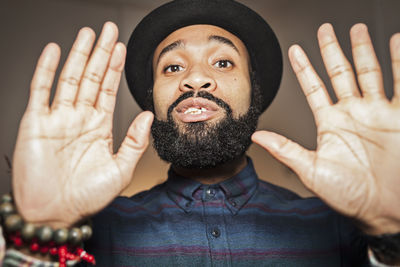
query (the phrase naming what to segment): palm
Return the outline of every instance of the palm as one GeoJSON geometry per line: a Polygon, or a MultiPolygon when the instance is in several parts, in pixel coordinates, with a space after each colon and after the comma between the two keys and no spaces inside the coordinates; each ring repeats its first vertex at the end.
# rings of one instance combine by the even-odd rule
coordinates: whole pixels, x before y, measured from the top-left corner
{"type": "MultiPolygon", "coordinates": [[[[83,53],[75,52],[82,38],[82,33],[77,39],[76,43],[64,68],[52,107],[50,109],[40,94],[43,86],[36,84],[45,81],[48,85],[51,79],[40,72],[46,62],[46,55],[51,58],[51,52],[45,50],[40,60],[32,84],[32,91],[30,101],[21,123],[14,156],[13,177],[13,184],[17,205],[26,219],[33,222],[48,222],[54,226],[69,225],[102,209],[128,184],[136,163],[147,144],[149,121],[149,114],[140,116],[130,128],[128,134],[118,154],[113,154],[112,137],[112,118],[116,92],[122,69],[124,57],[124,48],[122,44],[108,42],[113,52],[107,57],[103,56],[100,62],[94,62],[100,49],[95,50],[86,66],[86,72],[90,72],[91,65],[95,74],[83,74],[86,61],[77,62],[77,57],[82,57],[83,53]],[[80,68],[82,72],[75,77],[73,72],[80,68]],[[139,124],[144,124],[142,129],[138,129],[139,124]],[[100,71],[103,64],[104,72],[100,71]]],[[[116,39],[116,27],[109,25],[109,34],[103,32],[98,45],[107,38],[116,39]]],[[[48,59],[47,70],[58,63],[48,59]]],[[[91,49],[91,45],[83,47],[87,50],[91,49]]]]}
{"type": "MultiPolygon", "coordinates": [[[[396,163],[400,157],[400,152],[398,148],[400,144],[400,109],[395,107],[386,101],[378,101],[374,103],[368,103],[363,100],[355,100],[340,103],[321,111],[320,118],[321,122],[318,128],[318,145],[313,164],[306,175],[312,184],[312,189],[330,204],[343,213],[358,218],[363,218],[366,211],[375,208],[379,208],[376,203],[366,203],[367,197],[374,193],[376,198],[384,197],[376,189],[378,184],[383,185],[389,185],[389,189],[394,188],[400,182],[397,176],[400,171],[400,166],[396,163]],[[369,117],[364,114],[371,114],[369,117]],[[328,192],[336,192],[331,194],[328,192]]],[[[391,201],[400,201],[400,197],[391,201]]]]}
{"type": "Polygon", "coordinates": [[[306,186],[337,211],[357,219],[362,223],[365,231],[375,234],[390,232],[398,232],[400,228],[400,211],[394,207],[400,205],[400,180],[398,176],[400,172],[400,104],[400,35],[395,35],[391,41],[395,94],[391,102],[385,97],[381,72],[365,25],[355,25],[351,32],[351,38],[358,85],[350,64],[342,52],[330,25],[323,25],[320,29],[318,36],[322,56],[332,84],[339,101],[333,104],[322,81],[318,76],[301,48],[297,46],[292,47],[289,52],[292,65],[314,115],[318,130],[318,145],[316,151],[309,151],[279,135],[268,132],[258,132],[253,136],[253,140],[268,149],[273,155],[293,169],[299,176],[306,186]]]}
{"type": "MultiPolygon", "coordinates": [[[[23,162],[29,162],[27,172],[35,177],[36,183],[32,185],[25,183],[22,189],[25,196],[30,194],[41,196],[34,205],[57,209],[61,204],[74,203],[73,210],[81,211],[85,208],[78,206],[85,204],[90,211],[97,203],[91,203],[95,198],[90,195],[97,191],[92,186],[98,185],[100,180],[105,182],[100,185],[109,189],[101,194],[112,195],[117,194],[121,187],[121,174],[114,160],[110,150],[111,142],[111,131],[102,125],[105,117],[92,111],[70,111],[69,116],[63,116],[65,110],[60,110],[46,117],[38,114],[30,114],[23,120],[20,130],[24,129],[19,143],[15,152],[17,161],[15,166],[17,172],[22,171],[19,162],[24,167],[23,162]],[[40,174],[32,173],[32,165],[40,174]],[[33,127],[38,128],[36,132],[31,131],[33,127]],[[43,179],[40,183],[37,179],[43,179]],[[35,190],[31,190],[34,185],[35,190]],[[62,198],[58,197],[62,193],[62,198]],[[75,204],[76,200],[80,202],[75,204]],[[65,203],[56,203],[61,201],[65,203]]],[[[53,214],[58,218],[62,214],[53,214]]]]}

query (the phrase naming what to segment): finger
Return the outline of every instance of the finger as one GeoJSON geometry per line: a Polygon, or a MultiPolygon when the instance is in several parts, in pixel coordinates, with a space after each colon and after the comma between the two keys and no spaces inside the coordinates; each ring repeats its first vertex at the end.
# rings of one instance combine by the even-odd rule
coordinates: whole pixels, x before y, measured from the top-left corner
{"type": "Polygon", "coordinates": [[[293,45],[289,50],[289,58],[293,69],[295,73],[305,95],[318,125],[319,118],[318,120],[318,114],[320,110],[332,104],[331,100],[322,81],[319,77],[310,63],[310,62],[303,50],[297,45],[293,45]]]}
{"type": "Polygon", "coordinates": [[[398,101],[400,101],[400,33],[396,33],[398,34],[393,35],[390,41],[390,46],[392,65],[393,74],[394,86],[394,98],[398,101]]]}
{"type": "MultiPolygon", "coordinates": [[[[153,115],[150,111],[145,111],[138,115],[132,123],[129,128],[126,136],[120,147],[116,157],[117,162],[122,172],[128,174],[125,179],[130,179],[131,175],[139,160],[141,156],[144,152],[148,145],[149,141],[150,128],[153,120],[153,115]]],[[[127,183],[128,181],[124,181],[127,183]]]]}
{"type": "Polygon", "coordinates": [[[60,75],[59,81],[54,99],[52,106],[54,109],[61,105],[71,106],[74,104],[81,79],[95,39],[95,34],[92,29],[85,27],[80,30],[60,75]]]}
{"type": "Polygon", "coordinates": [[[336,95],[339,100],[350,97],[360,96],[360,95],[354,74],[351,65],[345,56],[338,42],[331,24],[326,23],[321,26],[318,31],[318,39],[322,57],[336,95]]]}
{"type": "Polygon", "coordinates": [[[350,33],[351,40],[352,46],[353,57],[358,79],[363,96],[368,97],[376,97],[381,98],[385,97],[384,90],[382,75],[380,66],[375,53],[366,25],[362,24],[356,24],[351,28],[350,33]]]}
{"type": "Polygon", "coordinates": [[[314,163],[315,152],[307,150],[296,143],[282,136],[272,132],[264,131],[256,131],[252,136],[252,141],[258,144],[262,147],[268,151],[277,159],[286,165],[290,168],[300,177],[303,182],[308,188],[312,189],[313,183],[311,179],[313,175],[309,175],[309,171],[312,169],[313,161],[314,163]]]}
{"type": "Polygon", "coordinates": [[[104,80],[101,86],[101,89],[96,103],[96,107],[99,111],[103,111],[107,113],[112,115],[114,110],[115,104],[116,96],[121,78],[125,60],[126,50],[125,46],[121,43],[117,43],[113,51],[111,58],[110,63],[106,72],[104,80]]]}
{"type": "Polygon", "coordinates": [[[44,49],[39,59],[32,79],[31,86],[30,96],[27,108],[31,110],[37,110],[48,111],[49,107],[49,101],[50,93],[54,78],[57,67],[60,59],[60,49],[58,45],[54,43],[49,43],[44,49]]]}
{"type": "Polygon", "coordinates": [[[92,107],[94,104],[101,84],[111,56],[115,43],[118,37],[118,29],[116,25],[111,22],[107,22],[104,26],[101,34],[97,43],[95,47],[92,55],[84,72],[81,84],[79,88],[78,96],[76,102],[77,106],[88,106],[92,107]]]}

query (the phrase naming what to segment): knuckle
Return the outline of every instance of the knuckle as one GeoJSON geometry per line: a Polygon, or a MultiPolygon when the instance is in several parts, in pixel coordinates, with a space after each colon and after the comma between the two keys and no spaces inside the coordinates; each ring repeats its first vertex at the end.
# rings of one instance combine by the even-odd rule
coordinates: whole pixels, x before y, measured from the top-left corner
{"type": "Polygon", "coordinates": [[[73,101],[69,99],[65,99],[64,98],[60,99],[55,99],[54,106],[55,109],[57,109],[57,107],[64,106],[71,106],[73,105],[73,101]]]}
{"type": "Polygon", "coordinates": [[[311,85],[309,90],[305,93],[306,97],[308,97],[316,93],[320,90],[323,89],[323,85],[320,83],[316,83],[311,85]]]}
{"type": "Polygon", "coordinates": [[[104,95],[115,97],[117,93],[116,90],[112,89],[114,88],[104,87],[106,88],[102,88],[101,93],[106,94],[104,95]]]}
{"type": "Polygon", "coordinates": [[[352,44],[352,49],[356,51],[369,50],[371,47],[371,43],[369,42],[362,42],[358,43],[352,44]]]}
{"type": "Polygon", "coordinates": [[[312,72],[312,66],[309,64],[305,64],[307,65],[302,66],[296,71],[296,75],[300,75],[300,77],[305,76],[310,72],[312,72]]]}
{"type": "Polygon", "coordinates": [[[96,47],[96,49],[101,51],[109,55],[111,55],[112,51],[113,50],[111,50],[99,45],[99,46],[96,47]]]}
{"type": "Polygon", "coordinates": [[[46,74],[44,75],[53,75],[55,72],[55,70],[44,64],[40,64],[42,65],[38,65],[37,69],[41,72],[46,74]]]}
{"type": "Polygon", "coordinates": [[[358,76],[362,76],[362,75],[374,73],[379,74],[381,73],[381,70],[379,66],[363,66],[365,67],[360,67],[357,72],[358,76]]]}
{"type": "Polygon", "coordinates": [[[351,73],[352,71],[351,67],[349,65],[345,64],[339,64],[334,66],[328,70],[329,77],[332,79],[343,74],[347,73],[351,73]]]}
{"type": "Polygon", "coordinates": [[[32,91],[36,91],[40,92],[49,91],[50,89],[50,85],[46,84],[36,84],[32,86],[32,91]]]}
{"type": "Polygon", "coordinates": [[[93,102],[89,99],[85,98],[83,98],[79,100],[77,104],[81,106],[89,107],[93,106],[93,102]]]}
{"type": "Polygon", "coordinates": [[[85,72],[84,79],[86,79],[94,83],[99,84],[101,83],[102,79],[102,75],[99,74],[95,72],[87,72],[86,74],[85,72]]]}
{"type": "Polygon", "coordinates": [[[285,154],[285,151],[290,150],[291,142],[289,139],[285,139],[283,143],[279,145],[281,146],[280,147],[279,151],[280,150],[282,154],[285,154]]]}
{"type": "Polygon", "coordinates": [[[71,53],[73,54],[82,56],[86,58],[87,57],[89,57],[89,53],[86,52],[81,50],[74,47],[71,49],[71,53]]]}
{"type": "Polygon", "coordinates": [[[325,50],[332,47],[336,48],[338,47],[338,43],[336,39],[334,40],[332,40],[323,44],[324,45],[321,45],[320,49],[323,50],[325,50]]]}
{"type": "Polygon", "coordinates": [[[137,137],[133,134],[128,134],[127,137],[127,145],[132,149],[140,151],[145,149],[146,148],[146,144],[144,142],[140,142],[137,137]]]}
{"type": "Polygon", "coordinates": [[[74,87],[78,86],[80,82],[76,77],[70,76],[68,77],[62,77],[61,76],[60,81],[64,82],[69,85],[74,87]]]}

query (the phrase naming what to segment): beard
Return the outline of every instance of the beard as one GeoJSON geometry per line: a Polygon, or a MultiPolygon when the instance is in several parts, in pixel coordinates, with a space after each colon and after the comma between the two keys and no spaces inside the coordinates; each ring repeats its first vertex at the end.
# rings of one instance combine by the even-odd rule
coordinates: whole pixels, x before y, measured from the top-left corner
{"type": "Polygon", "coordinates": [[[219,106],[225,110],[225,117],[217,122],[212,123],[205,121],[187,123],[180,126],[174,121],[171,114],[174,108],[183,100],[194,96],[194,92],[187,92],[181,95],[168,109],[167,121],[162,121],[155,118],[151,130],[154,141],[153,145],[159,156],[163,160],[177,167],[192,169],[209,169],[242,157],[251,143],[251,136],[256,129],[259,115],[258,110],[251,105],[247,113],[236,119],[232,117],[232,110],[228,104],[222,100],[205,91],[201,91],[195,96],[204,98],[214,102],[219,106]]]}

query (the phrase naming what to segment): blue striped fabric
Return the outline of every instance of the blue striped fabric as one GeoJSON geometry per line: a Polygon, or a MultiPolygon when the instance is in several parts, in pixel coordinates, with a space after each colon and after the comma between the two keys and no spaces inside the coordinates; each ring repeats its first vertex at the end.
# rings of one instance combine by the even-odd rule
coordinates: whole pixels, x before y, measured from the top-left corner
{"type": "Polygon", "coordinates": [[[119,197],[94,218],[94,236],[86,246],[87,250],[96,255],[97,266],[359,266],[368,265],[366,245],[356,229],[346,219],[333,211],[317,198],[308,198],[304,199],[289,191],[258,179],[250,158],[248,166],[237,175],[219,184],[211,185],[204,185],[177,175],[170,169],[168,181],[130,198],[119,197]]]}

